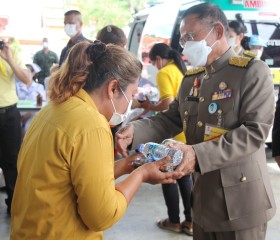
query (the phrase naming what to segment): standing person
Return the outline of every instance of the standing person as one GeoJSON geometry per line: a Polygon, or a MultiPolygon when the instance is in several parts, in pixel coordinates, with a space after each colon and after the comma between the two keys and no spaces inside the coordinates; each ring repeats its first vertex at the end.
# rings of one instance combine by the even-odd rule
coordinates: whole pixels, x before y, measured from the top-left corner
{"type": "Polygon", "coordinates": [[[38,65],[41,69],[41,70],[36,76],[38,80],[38,82],[44,85],[44,79],[50,75],[50,68],[51,68],[53,64],[57,64],[58,62],[58,58],[57,54],[49,49],[49,43],[47,38],[43,38],[42,43],[43,49],[37,52],[34,57],[33,62],[34,63],[38,65]]]}
{"type": "Polygon", "coordinates": [[[70,38],[66,46],[62,49],[59,62],[60,67],[67,57],[71,48],[77,43],[81,41],[88,40],[83,36],[82,31],[83,22],[82,20],[82,16],[80,12],[76,10],[68,10],[64,15],[64,28],[65,32],[70,38]]]}
{"type": "MultiPolygon", "coordinates": [[[[156,81],[160,95],[160,100],[158,104],[153,104],[147,99],[145,102],[141,103],[141,107],[153,111],[162,111],[167,110],[170,104],[176,97],[183,78],[186,72],[186,67],[181,57],[180,53],[172,49],[167,45],[163,43],[158,43],[153,46],[149,53],[149,57],[152,64],[154,66],[159,70],[156,77],[156,81]]],[[[192,184],[191,175],[187,175],[177,180],[177,184],[163,184],[162,187],[164,197],[167,208],[168,218],[159,221],[158,226],[163,229],[167,229],[176,232],[181,232],[182,230],[191,236],[193,231],[192,226],[191,207],[190,200],[192,184]],[[181,225],[180,220],[179,197],[178,186],[179,186],[184,207],[185,220],[181,225]]],[[[173,138],[175,140],[186,143],[184,132],[183,132],[173,138]]]]}
{"type": "MultiPolygon", "coordinates": [[[[127,38],[126,38],[125,34],[122,29],[116,26],[112,25],[108,25],[104,27],[97,33],[96,39],[106,44],[114,44],[124,48],[127,42],[127,38]]],[[[117,131],[122,124],[122,123],[116,126],[111,126],[111,129],[114,142],[114,151],[115,159],[119,158],[118,157],[118,153],[116,149],[115,140],[115,135],[117,131]]]]}
{"type": "Polygon", "coordinates": [[[255,58],[260,60],[263,54],[264,47],[266,47],[266,43],[265,42],[260,36],[256,35],[252,35],[250,38],[249,43],[250,51],[254,53],[255,54],[255,58]]]}
{"type": "Polygon", "coordinates": [[[272,131],[272,156],[276,158],[275,159],[280,169],[280,88],[279,86],[278,99],[276,103],[276,109],[275,114],[274,123],[272,131]]]}
{"type": "Polygon", "coordinates": [[[126,36],[123,30],[120,28],[114,25],[108,25],[104,27],[97,33],[96,39],[101,41],[106,44],[110,44],[109,43],[121,46],[121,47],[125,47],[127,40],[126,36]]]}
{"type": "Polygon", "coordinates": [[[230,46],[233,48],[237,55],[242,56],[243,56],[245,50],[242,45],[241,43],[244,37],[245,31],[246,31],[244,25],[239,21],[234,20],[230,22],[229,23],[229,37],[228,41],[230,46]]]}
{"type": "Polygon", "coordinates": [[[183,54],[187,56],[192,65],[198,67],[187,72],[177,97],[167,110],[150,119],[136,121],[117,132],[118,146],[122,154],[126,154],[127,147],[132,143],[133,150],[139,143],[151,141],[159,142],[182,131],[186,133],[187,145],[173,144],[173,147],[180,149],[184,152],[184,158],[176,170],[184,170],[186,174],[193,173],[194,183],[192,194],[192,201],[193,233],[194,239],[202,240],[211,239],[222,239],[245,240],[252,239],[261,240],[265,239],[267,223],[275,214],[276,206],[267,170],[265,147],[265,141],[272,125],[274,113],[272,110],[274,105],[273,85],[269,68],[263,61],[237,56],[233,50],[228,44],[228,22],[220,7],[207,3],[192,6],[183,13],[180,29],[181,38],[180,42],[183,47],[183,54]]]}
{"type": "Polygon", "coordinates": [[[154,183],[169,183],[174,182],[173,178],[181,177],[183,173],[164,173],[159,170],[162,165],[168,163],[168,156],[162,161],[149,164],[134,170],[131,163],[139,154],[114,162],[113,147],[113,141],[109,125],[118,125],[124,118],[125,114],[129,109],[133,95],[136,91],[141,71],[140,63],[133,54],[118,46],[104,44],[100,42],[91,43],[87,41],[82,41],[74,46],[62,67],[51,75],[49,90],[49,102],[34,118],[26,134],[19,154],[18,167],[19,171],[12,208],[11,235],[11,240],[22,239],[103,239],[102,231],[109,228],[123,216],[128,205],[139,188],[142,182],[154,183]],[[115,179],[124,174],[130,174],[127,178],[116,184],[115,179]]]}
{"type": "Polygon", "coordinates": [[[7,43],[3,42],[1,45],[0,54],[0,151],[1,155],[0,160],[0,168],[2,169],[6,185],[6,190],[8,198],[5,201],[7,205],[7,213],[10,214],[11,204],[13,196],[14,188],[17,176],[17,159],[21,141],[21,131],[20,114],[16,107],[16,104],[18,100],[16,92],[15,79],[14,81],[15,76],[21,81],[26,84],[29,84],[30,80],[27,69],[21,60],[19,54],[14,50],[10,49],[7,43]]]}

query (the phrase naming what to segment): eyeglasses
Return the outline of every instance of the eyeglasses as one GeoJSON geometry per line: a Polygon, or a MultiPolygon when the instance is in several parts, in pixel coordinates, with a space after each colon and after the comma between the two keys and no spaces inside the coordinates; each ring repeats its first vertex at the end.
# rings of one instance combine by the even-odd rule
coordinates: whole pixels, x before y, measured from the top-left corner
{"type": "Polygon", "coordinates": [[[188,32],[186,33],[180,38],[179,43],[182,48],[184,48],[185,45],[187,41],[194,41],[195,39],[202,30],[204,30],[203,28],[201,29],[196,33],[194,32],[188,32]]]}
{"type": "Polygon", "coordinates": [[[193,32],[189,32],[185,34],[180,38],[179,43],[182,48],[184,48],[185,45],[187,41],[194,41],[194,39],[195,37],[193,32]]]}

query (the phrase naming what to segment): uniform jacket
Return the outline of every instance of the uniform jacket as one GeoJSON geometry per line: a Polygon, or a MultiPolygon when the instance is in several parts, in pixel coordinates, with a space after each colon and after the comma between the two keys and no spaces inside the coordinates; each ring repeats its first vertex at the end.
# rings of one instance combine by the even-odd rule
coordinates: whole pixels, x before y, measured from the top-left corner
{"type": "MultiPolygon", "coordinates": [[[[276,210],[275,203],[267,171],[264,144],[273,122],[273,111],[274,101],[273,86],[269,69],[264,62],[255,60],[249,61],[244,64],[249,58],[237,57],[233,50],[229,50],[204,71],[195,70],[185,76],[178,95],[167,111],[160,114],[150,119],[133,122],[134,130],[133,149],[140,143],[151,141],[160,142],[164,139],[172,137],[184,128],[188,144],[193,145],[200,170],[193,174],[195,179],[192,195],[193,199],[193,221],[198,224],[206,231],[229,231],[250,228],[266,222],[272,218],[276,210]],[[220,126],[229,131],[217,140],[204,141],[204,133],[206,124],[217,125],[220,118],[220,126]],[[213,98],[221,89],[221,83],[232,96],[222,99],[213,98]],[[190,97],[193,93],[193,88],[196,78],[200,79],[199,94],[195,101],[190,97]],[[211,102],[218,106],[215,112],[209,110],[211,102]],[[232,64],[231,59],[235,59],[236,64],[232,64]]],[[[223,95],[227,95],[224,90],[223,95]]]]}

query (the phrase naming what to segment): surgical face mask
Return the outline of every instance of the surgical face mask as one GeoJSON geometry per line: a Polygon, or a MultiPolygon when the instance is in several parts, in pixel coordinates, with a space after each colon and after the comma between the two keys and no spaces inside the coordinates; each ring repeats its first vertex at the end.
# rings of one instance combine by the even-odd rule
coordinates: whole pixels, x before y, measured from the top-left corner
{"type": "Polygon", "coordinates": [[[234,49],[237,45],[236,43],[236,39],[234,37],[230,37],[228,40],[229,45],[234,49]]]}
{"type": "Polygon", "coordinates": [[[48,42],[43,42],[42,46],[44,47],[42,48],[48,48],[48,42]]]}
{"type": "Polygon", "coordinates": [[[112,99],[111,100],[114,110],[114,112],[110,120],[109,119],[109,123],[111,126],[115,126],[120,124],[124,121],[125,121],[130,111],[132,103],[132,100],[129,101],[126,96],[122,89],[120,87],[122,94],[123,94],[125,98],[128,103],[127,109],[125,113],[123,114],[117,113],[115,106],[112,99]]]}
{"type": "Polygon", "coordinates": [[[186,56],[187,60],[191,63],[192,66],[196,67],[201,66],[205,66],[207,61],[208,55],[211,53],[212,49],[212,48],[216,42],[210,47],[211,46],[207,46],[207,44],[206,40],[209,35],[213,29],[214,28],[212,28],[204,39],[200,41],[188,41],[186,42],[182,53],[186,56]]]}
{"type": "Polygon", "coordinates": [[[65,24],[64,29],[66,33],[69,37],[72,37],[76,35],[77,34],[76,25],[77,24],[65,24]]]}
{"type": "Polygon", "coordinates": [[[262,55],[263,51],[260,49],[253,49],[250,51],[256,54],[256,58],[255,56],[256,59],[260,59],[262,55]]]}

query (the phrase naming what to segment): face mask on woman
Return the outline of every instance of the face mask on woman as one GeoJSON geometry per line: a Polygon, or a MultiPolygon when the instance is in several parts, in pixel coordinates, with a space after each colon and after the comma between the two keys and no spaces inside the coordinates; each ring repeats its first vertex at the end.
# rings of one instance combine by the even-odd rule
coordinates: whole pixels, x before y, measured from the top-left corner
{"type": "Polygon", "coordinates": [[[72,37],[76,35],[77,34],[76,25],[77,24],[65,24],[64,29],[66,34],[70,37],[72,37]]]}
{"type": "Polygon", "coordinates": [[[228,42],[230,46],[230,47],[234,49],[237,45],[236,42],[236,38],[234,37],[230,37],[228,40],[228,42]]]}
{"type": "Polygon", "coordinates": [[[109,119],[109,123],[111,126],[115,126],[121,124],[127,117],[130,111],[132,103],[132,100],[129,101],[126,96],[122,89],[120,88],[121,91],[125,98],[128,103],[128,105],[125,113],[123,114],[121,114],[117,112],[114,104],[112,98],[111,100],[114,110],[114,112],[110,120],[109,119]]]}
{"type": "Polygon", "coordinates": [[[196,67],[201,66],[205,66],[207,61],[208,56],[212,50],[212,48],[216,42],[216,41],[213,43],[211,47],[209,46],[207,46],[207,44],[206,40],[210,33],[212,32],[213,28],[212,28],[204,39],[200,41],[186,41],[184,48],[182,53],[183,53],[191,64],[192,66],[196,67]]]}

